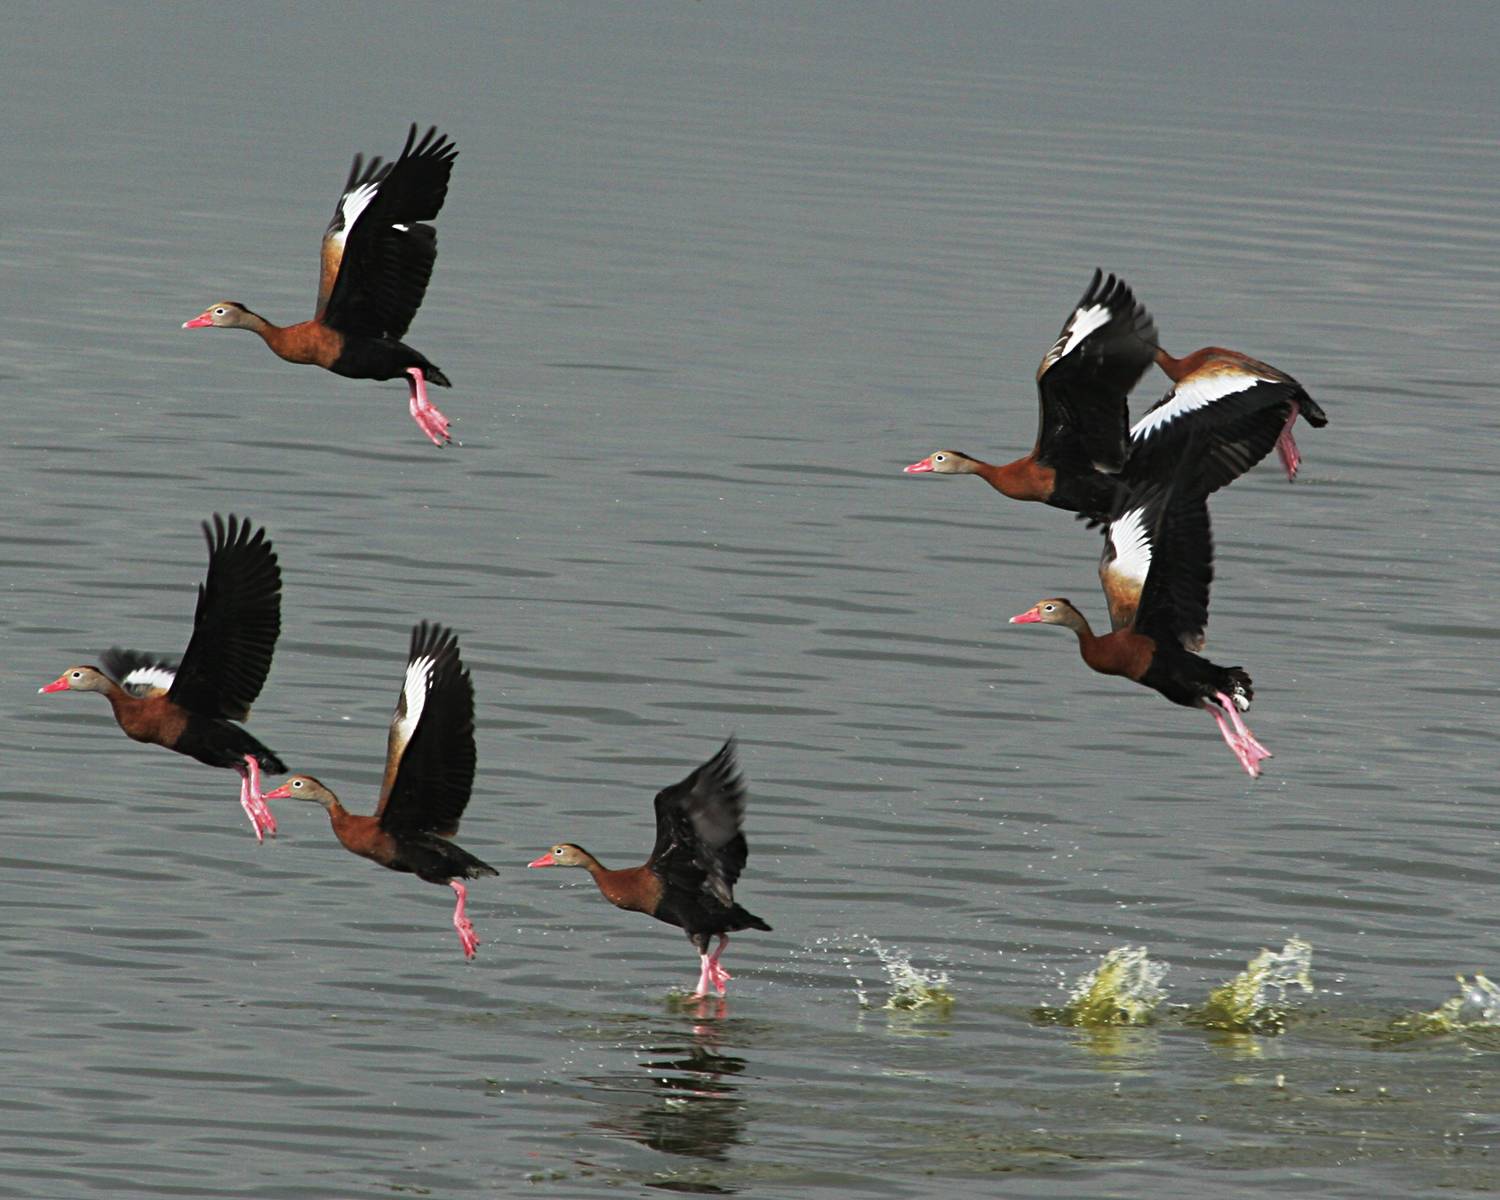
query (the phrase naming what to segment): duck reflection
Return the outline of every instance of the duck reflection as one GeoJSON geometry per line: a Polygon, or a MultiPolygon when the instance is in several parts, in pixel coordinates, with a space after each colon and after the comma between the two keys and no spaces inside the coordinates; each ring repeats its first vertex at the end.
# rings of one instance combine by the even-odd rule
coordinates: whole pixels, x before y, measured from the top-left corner
{"type": "Polygon", "coordinates": [[[594,1089],[593,1099],[606,1106],[607,1113],[590,1124],[613,1135],[621,1135],[660,1152],[714,1161],[726,1160],[729,1149],[743,1141],[746,1113],[733,1078],[745,1071],[746,1060],[718,1051],[718,1026],[700,1021],[691,1027],[651,1031],[651,1048],[644,1050],[635,1071],[584,1078],[594,1089]]]}

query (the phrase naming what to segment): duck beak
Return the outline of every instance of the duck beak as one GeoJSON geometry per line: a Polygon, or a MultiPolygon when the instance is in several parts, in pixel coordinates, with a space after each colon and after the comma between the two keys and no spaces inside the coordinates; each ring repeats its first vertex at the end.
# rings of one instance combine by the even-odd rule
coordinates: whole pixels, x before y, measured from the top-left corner
{"type": "Polygon", "coordinates": [[[557,865],[550,851],[545,854],[532,861],[527,864],[529,868],[548,867],[557,865]]]}
{"type": "Polygon", "coordinates": [[[1042,622],[1042,618],[1037,609],[1034,608],[1021,614],[1014,616],[1009,619],[1009,623],[1016,623],[1020,624],[1029,623],[1038,623],[1042,622]]]}
{"type": "Polygon", "coordinates": [[[934,469],[932,458],[928,457],[903,468],[903,473],[911,474],[932,472],[934,469]]]}
{"type": "Polygon", "coordinates": [[[291,798],[291,792],[288,784],[284,784],[269,792],[263,792],[261,798],[265,800],[291,798]]]}
{"type": "Polygon", "coordinates": [[[69,685],[66,673],[54,681],[38,688],[38,693],[53,693],[65,690],[69,690],[69,685]]]}
{"type": "Polygon", "coordinates": [[[211,317],[209,311],[205,312],[194,318],[183,323],[182,328],[189,329],[212,326],[213,322],[211,317]]]}

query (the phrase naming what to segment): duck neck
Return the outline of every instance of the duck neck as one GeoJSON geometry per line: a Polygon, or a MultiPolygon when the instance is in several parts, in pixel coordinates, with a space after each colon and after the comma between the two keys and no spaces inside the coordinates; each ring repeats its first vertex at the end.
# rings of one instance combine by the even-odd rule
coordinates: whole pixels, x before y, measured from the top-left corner
{"type": "Polygon", "coordinates": [[[998,465],[976,461],[975,472],[995,489],[1010,498],[1025,501],[1044,501],[1051,496],[1055,475],[1051,469],[1040,466],[1030,455],[1010,463],[998,465]]]}
{"type": "Polygon", "coordinates": [[[105,697],[110,704],[117,721],[121,721],[122,715],[141,705],[142,698],[131,694],[113,680],[105,678],[98,689],[105,697]]]}
{"type": "Polygon", "coordinates": [[[1076,634],[1081,652],[1086,659],[1091,650],[1096,647],[1100,640],[1094,633],[1086,617],[1075,610],[1067,615],[1066,619],[1062,623],[1076,634]]]}
{"type": "Polygon", "coordinates": [[[336,796],[330,793],[325,796],[320,796],[315,799],[325,810],[335,833],[342,841],[342,834],[355,819],[354,814],[349,813],[342,805],[336,796]]]}

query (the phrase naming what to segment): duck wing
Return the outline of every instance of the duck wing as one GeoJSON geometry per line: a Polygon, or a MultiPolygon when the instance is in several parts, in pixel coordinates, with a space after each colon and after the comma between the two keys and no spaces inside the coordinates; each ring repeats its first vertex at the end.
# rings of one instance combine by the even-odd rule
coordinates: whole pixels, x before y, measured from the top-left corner
{"type": "Polygon", "coordinates": [[[101,655],[101,665],[106,674],[132,695],[141,698],[152,695],[168,693],[174,682],[178,668],[176,663],[164,657],[117,647],[112,647],[101,655]]]}
{"type": "Polygon", "coordinates": [[[323,241],[318,312],[326,325],[344,334],[400,339],[406,332],[425,295],[436,255],[436,232],[428,222],[437,216],[444,202],[458,149],[432,126],[417,143],[417,126],[413,124],[399,159],[384,165],[378,157],[363,165],[357,156],[323,241]]]}
{"type": "Polygon", "coordinates": [[[657,793],[654,803],[657,825],[656,843],[646,864],[672,886],[691,892],[706,890],[725,906],[733,903],[732,890],[748,858],[747,844],[741,830],[747,793],[735,760],[735,741],[731,737],[712,758],[682,781],[657,793]]]}
{"type": "Polygon", "coordinates": [[[268,675],[280,627],[281,577],[277,558],[263,528],[256,528],[230,514],[227,520],[215,513],[212,525],[204,521],[203,528],[210,552],[207,579],[199,587],[193,633],[167,693],[170,699],[184,708],[200,715],[244,722],[268,675]]]}
{"type": "Polygon", "coordinates": [[[1271,452],[1294,410],[1316,427],[1325,425],[1328,418],[1297,381],[1280,370],[1231,351],[1213,350],[1202,364],[1181,379],[1131,427],[1128,477],[1138,480],[1171,472],[1182,457],[1189,437],[1198,438],[1197,473],[1191,486],[1206,496],[1236,479],[1271,452]]]}
{"type": "Polygon", "coordinates": [[[1060,470],[1091,473],[1095,470],[1119,472],[1127,459],[1128,394],[1153,361],[1157,334],[1152,317],[1123,281],[1096,269],[1091,283],[1038,367],[1039,425],[1034,455],[1037,461],[1060,470]]]}
{"type": "Polygon", "coordinates": [[[456,636],[450,629],[423,621],[413,628],[405,675],[388,734],[387,757],[381,794],[375,815],[381,827],[392,834],[426,832],[453,837],[470,798],[476,766],[473,684],[461,660],[456,636]]]}
{"type": "Polygon", "coordinates": [[[1201,650],[1205,641],[1210,588],[1213,577],[1213,545],[1206,498],[1181,479],[1137,488],[1107,529],[1099,570],[1114,630],[1131,629],[1150,637],[1160,645],[1177,644],[1190,651],[1201,650]]]}

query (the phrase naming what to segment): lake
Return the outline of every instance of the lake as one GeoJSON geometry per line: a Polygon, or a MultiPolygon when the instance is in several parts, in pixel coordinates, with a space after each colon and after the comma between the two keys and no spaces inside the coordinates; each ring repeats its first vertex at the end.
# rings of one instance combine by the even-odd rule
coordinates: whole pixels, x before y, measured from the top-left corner
{"type": "MultiPolygon", "coordinates": [[[[3,317],[9,742],[1,819],[1,1198],[739,1194],[750,1197],[1408,1195],[1500,1189],[1499,1032],[1486,1020],[1423,1033],[1421,1016],[1460,994],[1453,976],[1495,970],[1499,417],[1494,364],[1500,293],[1500,117],[1493,85],[1500,12],[1483,6],[646,3],[194,8],[142,5],[16,9],[0,57],[9,86],[3,317]],[[1084,668],[1070,638],[1005,622],[1043,596],[1068,595],[1098,621],[1097,536],[1055,509],[1009,502],[974,480],[904,477],[900,467],[944,446],[1005,462],[1033,443],[1035,367],[1097,265],[1129,280],[1175,355],[1222,343],[1291,371],[1329,413],[1291,486],[1271,460],[1213,499],[1218,564],[1208,654],[1255,677],[1254,732],[1276,753],[1258,782],[1241,772],[1206,717],[1084,668]],[[199,522],[232,510],[268,527],[284,571],[283,637],[251,728],[290,762],[370,812],[411,625],[424,617],[456,628],[477,689],[479,776],[459,842],[501,870],[469,890],[480,956],[465,964],[448,923],[452,894],[348,856],[316,807],[279,804],[280,838],[258,847],[235,803],[235,777],[125,739],[98,698],[36,695],[36,687],[114,643],[180,654],[206,561],[199,522]],[[407,338],[454,380],[436,395],[463,446],[436,451],[407,418],[403,384],[356,382],[278,361],[251,337],[178,328],[223,297],[285,322],[312,315],[318,241],[354,153],[396,155],[410,121],[439,124],[460,147],[431,288],[407,338]],[[679,931],[606,905],[583,874],[523,869],[559,839],[628,866],[652,846],[651,800],[735,733],[749,787],[749,863],[735,896],[776,928],[733,938],[726,1003],[681,1004],[698,963],[679,931]],[[1044,1019],[1104,954],[1146,946],[1166,996],[1149,1026],[1089,1030],[1044,1019]],[[1206,1027],[1200,1006],[1258,952],[1297,938],[1311,946],[1311,993],[1292,987],[1263,1032],[1206,1027]]],[[[1137,413],[1166,389],[1153,373],[1132,398],[1137,413]]]]}

